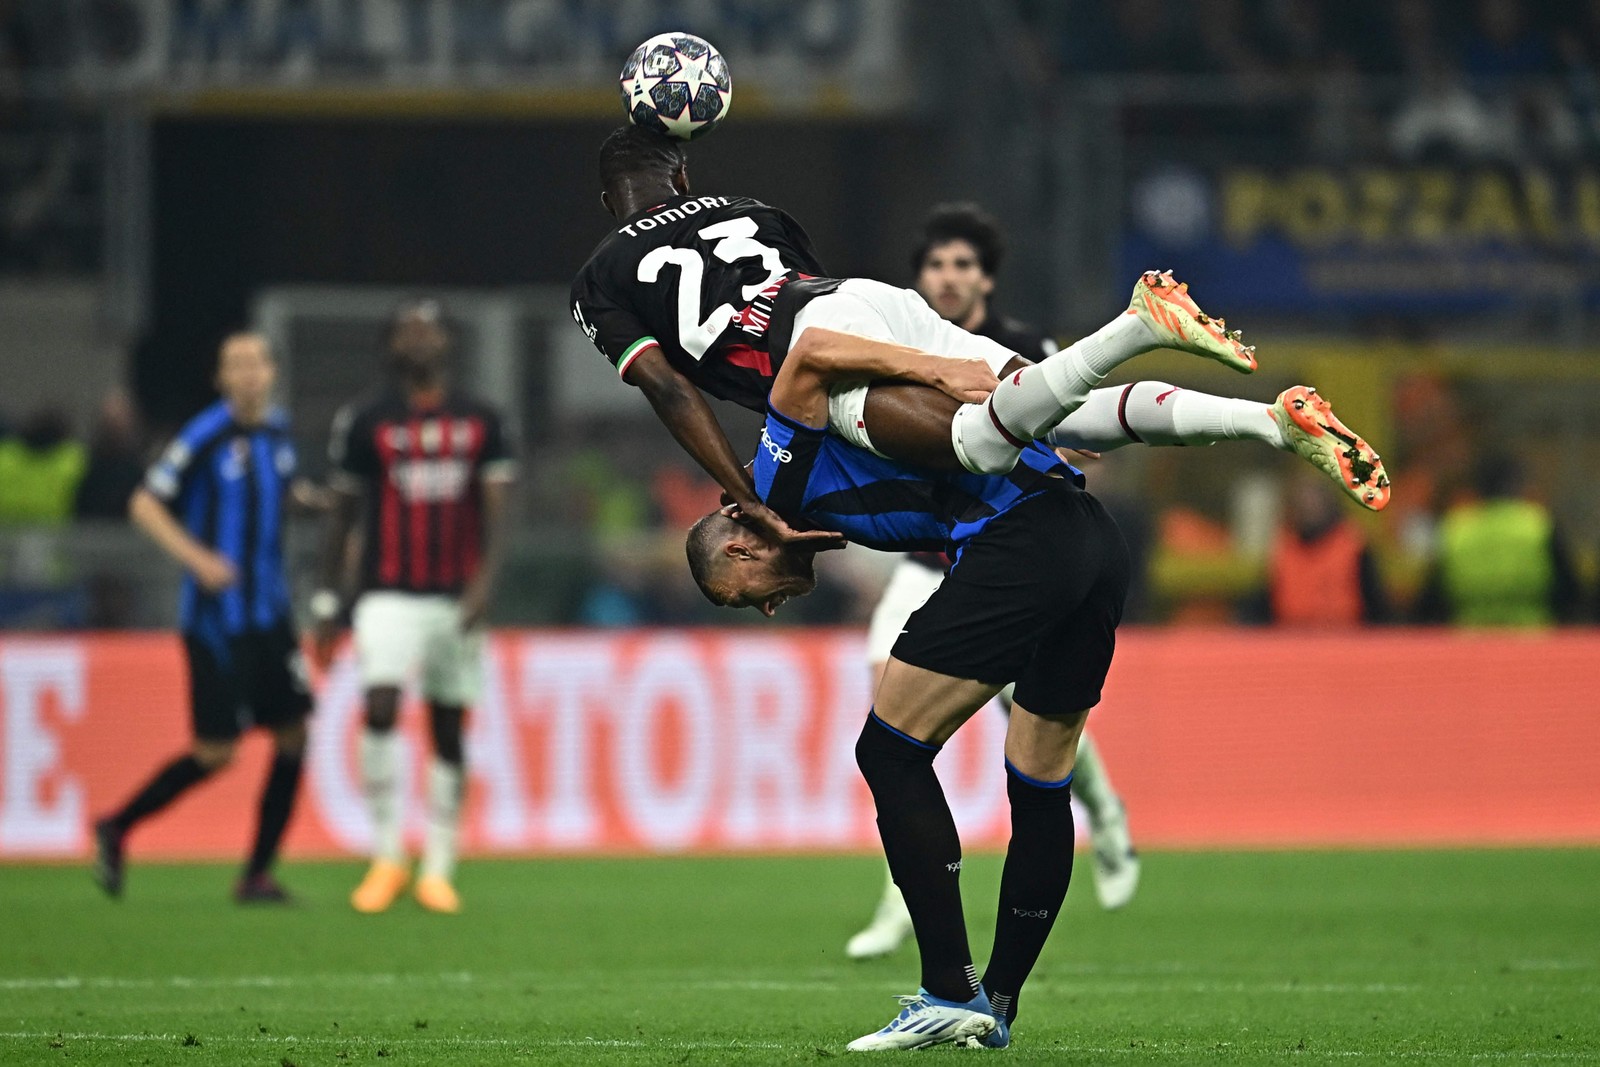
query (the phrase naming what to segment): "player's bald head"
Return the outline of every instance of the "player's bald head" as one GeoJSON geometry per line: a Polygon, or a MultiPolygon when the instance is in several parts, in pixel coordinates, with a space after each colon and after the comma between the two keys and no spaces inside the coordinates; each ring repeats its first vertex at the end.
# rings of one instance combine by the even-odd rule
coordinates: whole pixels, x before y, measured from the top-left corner
{"type": "Polygon", "coordinates": [[[729,577],[733,562],[723,549],[731,538],[742,530],[738,523],[719,510],[704,516],[691,527],[686,538],[686,553],[691,573],[701,591],[712,604],[727,606],[732,595],[729,577]]]}
{"type": "Polygon", "coordinates": [[[718,510],[702,518],[690,530],[686,540],[686,552],[691,572],[702,592],[715,605],[734,608],[753,607],[770,616],[789,599],[810,593],[816,586],[814,566],[815,551],[771,541],[751,526],[718,510]]]}

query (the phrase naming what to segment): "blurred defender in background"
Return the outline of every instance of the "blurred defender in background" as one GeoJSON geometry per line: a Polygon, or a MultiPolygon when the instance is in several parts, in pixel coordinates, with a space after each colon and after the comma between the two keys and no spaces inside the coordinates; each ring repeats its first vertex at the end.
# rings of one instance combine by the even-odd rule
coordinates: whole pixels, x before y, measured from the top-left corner
{"type": "Polygon", "coordinates": [[[223,340],[215,383],[222,398],[187,424],[132,495],[128,510],[133,522],[185,569],[180,622],[189,669],[194,735],[193,748],[164,766],[120,809],[95,823],[96,881],[113,898],[123,893],[125,840],[131,829],[231,762],[239,735],[248,724],[272,731],[276,752],[261,796],[256,840],[234,895],[241,902],[285,902],[289,896],[271,873],[302,775],[306,725],[312,702],[300,649],[292,626],[289,587],[283,564],[283,520],[294,496],[304,504],[314,503],[310,488],[293,484],[297,464],[285,413],[270,403],[277,368],[264,337],[241,332],[223,340]]]}
{"type": "Polygon", "coordinates": [[[324,549],[323,586],[313,598],[319,662],[328,663],[343,603],[341,577],[351,535],[359,524],[364,537],[359,596],[353,610],[353,626],[366,706],[359,762],[374,833],[372,865],[350,899],[357,912],[385,912],[411,881],[402,835],[399,735],[395,731],[404,684],[419,671],[423,698],[428,702],[433,754],[427,777],[428,819],[421,874],[414,889],[418,903],[435,912],[456,913],[462,905],[453,883],[464,783],[463,721],[468,708],[479,696],[486,615],[505,550],[507,500],[515,469],[499,412],[449,386],[446,363],[453,343],[439,303],[420,299],[397,310],[385,342],[394,381],[375,395],[344,408],[334,420],[330,449],[337,502],[324,549]]]}
{"type": "MultiPolygon", "coordinates": [[[[917,290],[941,317],[973,334],[986,337],[1031,360],[1038,361],[1059,350],[1053,338],[995,312],[991,305],[1005,244],[997,220],[975,203],[937,205],[929,215],[911,261],[917,290]]],[[[1097,895],[1103,907],[1114,909],[1129,903],[1137,889],[1140,867],[1129,833],[1124,806],[1112,787],[1090,736],[1084,731],[1079,740],[1072,792],[1089,814],[1097,895]]],[[[910,617],[939,586],[950,562],[940,553],[908,553],[896,565],[869,623],[868,658],[876,689],[894,643],[910,617]]],[[[913,932],[911,920],[901,892],[890,874],[871,922],[847,941],[846,952],[851,959],[873,958],[896,951],[913,932]]],[[[1009,712],[1011,686],[999,698],[1009,712]]]]}

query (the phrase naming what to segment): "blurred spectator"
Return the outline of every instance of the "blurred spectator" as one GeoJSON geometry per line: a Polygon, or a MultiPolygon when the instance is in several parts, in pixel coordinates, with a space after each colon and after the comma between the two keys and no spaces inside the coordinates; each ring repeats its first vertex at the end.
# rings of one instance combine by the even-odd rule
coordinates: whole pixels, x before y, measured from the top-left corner
{"type": "Polygon", "coordinates": [[[1548,509],[1524,495],[1524,471],[1517,458],[1502,456],[1482,460],[1477,473],[1479,500],[1453,508],[1440,523],[1438,555],[1418,603],[1418,621],[1473,626],[1540,626],[1576,621],[1582,597],[1567,549],[1548,509]]]}
{"type": "Polygon", "coordinates": [[[117,387],[101,400],[91,437],[87,470],[77,489],[74,514],[81,519],[122,519],[126,518],[129,499],[143,478],[143,456],[140,420],[132,398],[126,390],[117,387]]]}
{"type": "Polygon", "coordinates": [[[71,518],[75,493],[84,476],[88,453],[81,443],[71,438],[71,429],[66,412],[58,407],[45,407],[25,417],[16,436],[0,441],[0,524],[29,525],[63,524],[71,518]]]}
{"type": "Polygon", "coordinates": [[[1281,626],[1328,628],[1348,627],[1389,621],[1390,611],[1371,548],[1363,531],[1343,510],[1343,501],[1329,490],[1324,478],[1307,473],[1291,479],[1286,497],[1287,519],[1277,534],[1269,557],[1266,588],[1253,613],[1260,620],[1281,626]]]}

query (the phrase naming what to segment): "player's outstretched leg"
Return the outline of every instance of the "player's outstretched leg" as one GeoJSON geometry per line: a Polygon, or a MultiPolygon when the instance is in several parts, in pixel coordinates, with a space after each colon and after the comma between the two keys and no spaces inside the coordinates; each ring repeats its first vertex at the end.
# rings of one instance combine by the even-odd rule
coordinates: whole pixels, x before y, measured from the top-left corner
{"type": "Polygon", "coordinates": [[[1378,511],[1387,505],[1391,495],[1391,484],[1378,454],[1334,415],[1329,402],[1310,387],[1294,386],[1282,393],[1271,407],[1272,416],[1282,429],[1291,449],[1338,483],[1349,496],[1368,509],[1378,511]]]}
{"type": "Polygon", "coordinates": [[[1258,440],[1280,450],[1290,450],[1288,439],[1273,416],[1271,404],[1232,397],[1213,395],[1147,379],[1122,386],[1095,389],[1085,401],[1042,438],[1053,446],[1107,453],[1130,445],[1163,446],[1205,446],[1225,440],[1258,440]]]}
{"type": "Polygon", "coordinates": [[[1380,459],[1370,446],[1333,415],[1330,404],[1312,388],[1294,385],[1271,404],[1198,392],[1157,381],[1140,381],[1121,387],[1097,389],[1043,438],[1055,446],[1099,452],[1110,451],[1133,444],[1153,446],[1203,446],[1226,440],[1257,440],[1301,456],[1339,484],[1346,494],[1370,510],[1381,510],[1390,498],[1391,485],[1380,459]]]}
{"type": "Polygon", "coordinates": [[[1174,281],[1169,273],[1151,272],[1141,276],[1128,309],[1101,329],[1057,353],[1002,380],[985,403],[964,405],[952,419],[952,448],[961,464],[974,473],[997,474],[1009,472],[1028,443],[1042,438],[1083,403],[1111,371],[1136,355],[1166,346],[1212,359],[1245,373],[1255,369],[1254,349],[1242,344],[1236,331],[1225,331],[1223,323],[1204,314],[1187,294],[1187,286],[1174,281]]]}
{"type": "Polygon", "coordinates": [[[886,871],[886,885],[872,919],[868,925],[850,938],[846,946],[846,957],[855,960],[865,960],[888,955],[898,950],[913,931],[911,918],[902,893],[894,883],[892,873],[886,871]]]}

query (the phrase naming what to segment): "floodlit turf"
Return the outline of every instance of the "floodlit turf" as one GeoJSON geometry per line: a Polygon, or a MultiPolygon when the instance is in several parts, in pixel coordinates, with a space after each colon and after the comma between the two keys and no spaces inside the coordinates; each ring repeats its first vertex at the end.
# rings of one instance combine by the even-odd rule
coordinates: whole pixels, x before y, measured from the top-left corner
{"type": "MultiPolygon", "coordinates": [[[[864,965],[844,960],[841,945],[872,906],[881,875],[870,857],[467,863],[460,880],[468,911],[455,919],[431,916],[407,901],[386,916],[355,916],[344,901],[360,870],[352,863],[288,866],[283,875],[305,902],[289,910],[240,909],[227,901],[230,869],[134,865],[124,902],[103,900],[79,868],[0,868],[0,1063],[211,1064],[759,1064],[839,1057],[847,1041],[886,1022],[916,978],[914,951],[864,965]]],[[[1012,1049],[1002,1055],[940,1048],[921,1057],[1004,1056],[1010,1064],[1600,1061],[1600,850],[1338,854],[1157,854],[1146,856],[1144,888],[1126,912],[1096,910],[1085,856],[1065,914],[1025,995],[1012,1049]]],[[[999,859],[971,857],[964,878],[979,959],[987,948],[999,859]]]]}

